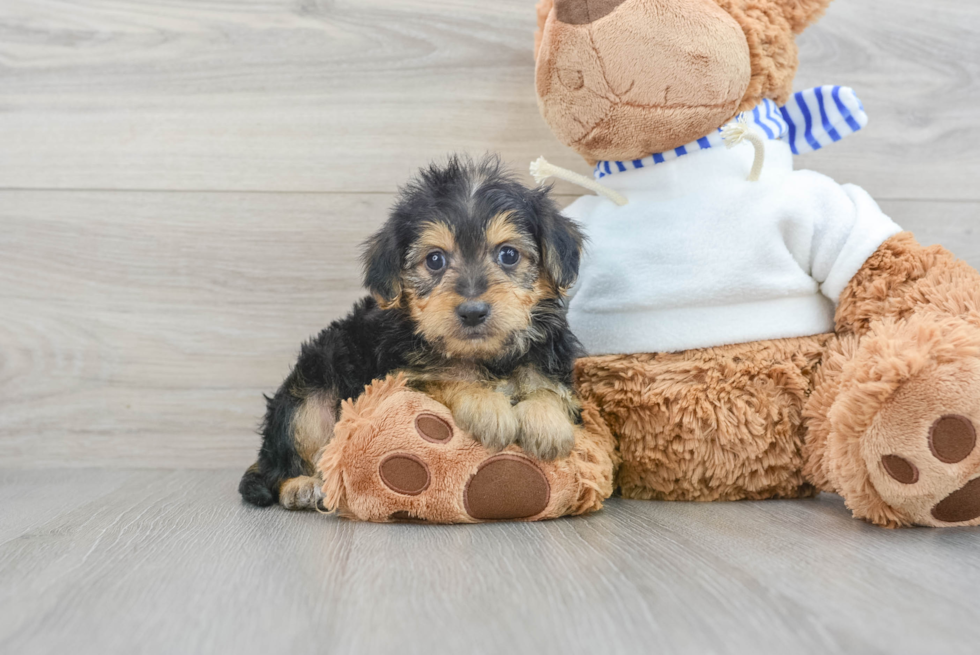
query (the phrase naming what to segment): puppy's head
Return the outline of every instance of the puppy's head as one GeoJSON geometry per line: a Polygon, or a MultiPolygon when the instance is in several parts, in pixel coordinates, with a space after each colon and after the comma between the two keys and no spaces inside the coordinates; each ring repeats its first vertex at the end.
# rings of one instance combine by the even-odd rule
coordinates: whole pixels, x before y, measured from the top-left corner
{"type": "Polygon", "coordinates": [[[528,189],[502,171],[499,160],[490,156],[478,162],[452,157],[446,165],[425,168],[402,191],[387,223],[365,244],[365,284],[383,308],[401,308],[410,314],[418,333],[447,356],[481,360],[493,359],[515,349],[527,348],[534,338],[536,318],[549,311],[560,311],[560,299],[577,278],[583,238],[577,224],[562,216],[546,189],[528,189]]]}

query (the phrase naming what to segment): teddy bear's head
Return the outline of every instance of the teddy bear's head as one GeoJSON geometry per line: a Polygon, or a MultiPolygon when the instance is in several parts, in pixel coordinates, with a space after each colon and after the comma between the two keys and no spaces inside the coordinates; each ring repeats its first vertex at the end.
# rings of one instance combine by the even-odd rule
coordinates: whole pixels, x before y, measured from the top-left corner
{"type": "Polygon", "coordinates": [[[795,37],[821,14],[831,0],[541,0],[538,6],[539,26],[536,47],[536,85],[540,110],[557,138],[590,161],[636,159],[682,146],[714,131],[740,113],[769,98],[781,105],[789,99],[798,62],[795,37]]]}

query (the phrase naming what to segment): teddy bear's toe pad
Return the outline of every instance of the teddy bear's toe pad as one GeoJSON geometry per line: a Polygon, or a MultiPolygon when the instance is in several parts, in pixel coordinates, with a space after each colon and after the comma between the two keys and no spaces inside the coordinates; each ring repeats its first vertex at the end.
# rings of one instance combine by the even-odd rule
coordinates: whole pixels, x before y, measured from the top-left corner
{"type": "MultiPolygon", "coordinates": [[[[931,427],[929,437],[929,446],[934,457],[945,464],[957,464],[967,459],[973,452],[977,444],[976,430],[971,420],[959,415],[947,415],[936,420],[931,427]]],[[[980,478],[972,480],[942,500],[931,511],[933,518],[946,523],[958,523],[972,521],[980,517],[980,478]]]]}
{"type": "Polygon", "coordinates": [[[477,472],[467,483],[464,493],[464,506],[470,516],[479,520],[503,520],[528,518],[540,514],[547,508],[550,501],[550,486],[544,473],[526,458],[510,454],[501,454],[488,459],[481,464],[477,472]]]}
{"type": "Polygon", "coordinates": [[[937,420],[930,429],[929,442],[930,449],[935,457],[942,462],[949,464],[959,463],[968,457],[973,451],[976,444],[976,431],[971,421],[963,416],[955,415],[948,415],[937,420]]]}
{"type": "Polygon", "coordinates": [[[886,471],[892,478],[901,483],[909,485],[917,482],[919,478],[919,472],[916,466],[906,459],[896,455],[886,455],[881,458],[882,464],[886,471]]]}
{"type": "Polygon", "coordinates": [[[416,430],[420,437],[428,442],[441,444],[446,443],[452,438],[453,434],[452,427],[443,419],[433,414],[427,413],[419,415],[415,421],[416,430]]]}
{"type": "Polygon", "coordinates": [[[882,449],[888,448],[879,460],[884,474],[875,485],[892,507],[899,508],[907,514],[909,523],[939,527],[948,524],[975,523],[980,517],[980,478],[975,477],[980,470],[980,451],[977,447],[977,436],[974,420],[958,413],[943,413],[930,422],[926,419],[916,428],[901,430],[895,416],[878,424],[886,429],[877,432],[882,449]],[[884,445],[887,438],[890,448],[884,445]]]}
{"type": "Polygon", "coordinates": [[[407,511],[402,510],[394,512],[390,515],[388,520],[391,522],[425,524],[430,522],[425,519],[419,518],[407,511]]]}
{"type": "Polygon", "coordinates": [[[932,514],[937,520],[949,523],[969,522],[980,517],[980,478],[976,478],[948,496],[933,508],[932,514]]]}
{"type": "Polygon", "coordinates": [[[431,477],[427,465],[416,456],[405,453],[398,453],[387,456],[379,465],[379,474],[382,481],[388,488],[400,494],[412,496],[420,494],[429,487],[431,477]]]}

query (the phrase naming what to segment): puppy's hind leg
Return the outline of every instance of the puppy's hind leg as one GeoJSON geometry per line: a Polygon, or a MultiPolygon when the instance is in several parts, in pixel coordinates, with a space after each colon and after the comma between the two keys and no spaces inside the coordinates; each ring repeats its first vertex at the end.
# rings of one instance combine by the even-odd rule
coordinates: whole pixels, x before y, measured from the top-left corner
{"type": "Polygon", "coordinates": [[[243,499],[250,504],[262,507],[266,507],[275,503],[277,499],[262,473],[259,460],[247,469],[240,482],[238,490],[243,499]]]}
{"type": "Polygon", "coordinates": [[[284,481],[281,486],[279,493],[279,504],[286,509],[293,510],[316,509],[319,501],[323,496],[322,490],[323,480],[318,476],[300,476],[284,481]]]}
{"type": "Polygon", "coordinates": [[[336,415],[331,394],[320,392],[300,398],[293,394],[291,380],[287,380],[273,398],[268,399],[266,416],[262,429],[263,441],[258,460],[245,472],[238,489],[245,501],[258,506],[268,506],[278,501],[288,509],[314,508],[319,496],[318,486],[314,491],[315,480],[312,476],[316,455],[331,439],[336,415]]]}
{"type": "Polygon", "coordinates": [[[323,497],[321,489],[323,482],[319,477],[302,475],[285,480],[279,486],[278,490],[270,488],[260,470],[258,461],[247,470],[240,483],[239,490],[244,499],[252,504],[263,507],[271,505],[278,501],[281,506],[288,510],[316,509],[318,501],[323,497]]]}
{"type": "MultiPolygon", "coordinates": [[[[307,397],[295,412],[291,424],[292,442],[307,471],[313,470],[321,452],[333,437],[333,431],[336,420],[336,401],[332,393],[318,393],[307,397]]],[[[323,496],[322,490],[323,480],[319,475],[303,475],[285,480],[281,483],[279,491],[279,504],[289,510],[316,509],[319,501],[323,496]]]]}

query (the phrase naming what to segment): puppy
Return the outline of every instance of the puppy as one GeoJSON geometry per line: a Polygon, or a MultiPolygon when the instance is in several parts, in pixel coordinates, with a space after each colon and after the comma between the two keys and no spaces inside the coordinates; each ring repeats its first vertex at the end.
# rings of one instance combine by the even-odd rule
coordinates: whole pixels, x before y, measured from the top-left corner
{"type": "Polygon", "coordinates": [[[292,371],[267,405],[258,460],[243,476],[238,490],[246,501],[263,507],[277,502],[289,509],[313,508],[319,499],[321,482],[314,477],[317,454],[331,439],[342,399],[357,398],[371,381],[399,371],[405,374],[411,385],[450,407],[456,423],[490,449],[499,450],[515,442],[532,455],[548,460],[567,455],[573,446],[573,426],[579,422],[579,405],[571,387],[573,359],[581,355],[581,346],[567,327],[564,295],[577,277],[584,237],[575,223],[562,216],[546,189],[527,189],[502,170],[498,158],[487,158],[477,163],[453,156],[445,166],[430,166],[403,189],[384,227],[367,241],[364,254],[365,284],[372,294],[358,302],[346,318],[336,321],[303,346],[292,371]]]}

